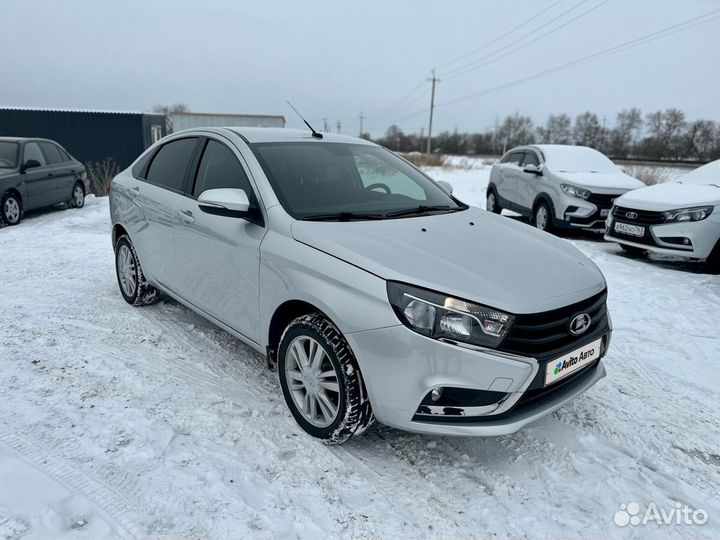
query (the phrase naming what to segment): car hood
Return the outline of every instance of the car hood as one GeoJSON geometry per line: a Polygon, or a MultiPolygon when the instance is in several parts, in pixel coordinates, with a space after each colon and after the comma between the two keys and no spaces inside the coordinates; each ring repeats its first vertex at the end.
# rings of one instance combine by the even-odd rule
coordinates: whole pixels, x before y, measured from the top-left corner
{"type": "Polygon", "coordinates": [[[605,288],[604,278],[595,265],[568,242],[506,217],[502,217],[476,208],[464,211],[439,215],[375,221],[337,222],[296,221],[292,226],[292,235],[296,240],[364,269],[386,280],[397,280],[480,303],[517,314],[546,311],[583,300],[605,288]]]}
{"type": "Polygon", "coordinates": [[[556,178],[561,182],[565,182],[592,190],[597,189],[624,191],[632,190],[645,187],[644,183],[619,171],[615,173],[570,172],[561,172],[553,173],[556,178]]]}
{"type": "Polygon", "coordinates": [[[720,205],[720,188],[713,185],[697,184],[687,184],[679,182],[670,182],[640,189],[623,195],[615,201],[615,205],[642,210],[660,211],[705,205],[720,205]]]}

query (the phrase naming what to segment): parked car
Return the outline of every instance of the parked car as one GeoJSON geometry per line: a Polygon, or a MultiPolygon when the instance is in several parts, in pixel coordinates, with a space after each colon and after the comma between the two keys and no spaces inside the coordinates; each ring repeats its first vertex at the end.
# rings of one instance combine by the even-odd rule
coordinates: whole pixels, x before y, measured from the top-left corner
{"type": "Polygon", "coordinates": [[[339,135],[266,128],[206,128],[176,133],[155,144],[112,182],[110,203],[117,278],[121,294],[129,304],[142,305],[155,301],[160,290],[265,354],[270,368],[277,368],[284,399],[297,422],[308,434],[335,444],[363,431],[375,418],[388,425],[415,432],[463,435],[497,435],[513,432],[587,390],[606,373],[600,361],[610,344],[611,324],[606,305],[606,283],[599,269],[570,243],[465,204],[406,161],[368,141],[339,135]]]}
{"type": "Polygon", "coordinates": [[[647,187],[624,195],[616,200],[607,222],[606,240],[618,243],[624,250],[636,254],[643,254],[649,251],[697,259],[707,259],[711,270],[720,273],[720,159],[692,171],[674,181],[647,187]]]}
{"type": "Polygon", "coordinates": [[[588,147],[565,145],[533,145],[514,148],[508,152],[493,166],[487,191],[486,209],[499,214],[503,208],[517,212],[530,218],[536,227],[542,230],[551,231],[556,228],[577,228],[604,232],[606,218],[614,199],[627,192],[645,186],[642,182],[627,175],[602,153],[588,147]]]}
{"type": "Polygon", "coordinates": [[[85,196],[90,187],[84,165],[74,158],[58,143],[45,139],[6,137],[0,137],[0,217],[7,225],[15,225],[19,223],[25,211],[45,207],[64,202],[70,206],[79,208],[84,206],[85,196]]]}

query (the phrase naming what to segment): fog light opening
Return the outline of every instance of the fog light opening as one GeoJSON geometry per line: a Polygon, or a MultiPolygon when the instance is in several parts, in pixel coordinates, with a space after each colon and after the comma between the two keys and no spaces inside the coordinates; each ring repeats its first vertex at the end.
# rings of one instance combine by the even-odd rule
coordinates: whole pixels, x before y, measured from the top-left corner
{"type": "Polygon", "coordinates": [[[440,400],[442,396],[443,392],[443,387],[438,387],[434,389],[433,389],[431,393],[431,399],[434,403],[440,400]]]}

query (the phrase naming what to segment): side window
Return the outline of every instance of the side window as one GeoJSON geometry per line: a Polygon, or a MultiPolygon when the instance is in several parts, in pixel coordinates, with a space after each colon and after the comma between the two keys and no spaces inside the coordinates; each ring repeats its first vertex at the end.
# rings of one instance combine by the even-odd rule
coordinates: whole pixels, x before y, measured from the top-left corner
{"type": "Polygon", "coordinates": [[[519,165],[521,162],[523,158],[524,154],[524,152],[513,152],[512,154],[511,152],[509,159],[508,158],[508,163],[519,165]]]}
{"type": "Polygon", "coordinates": [[[506,153],[500,160],[499,163],[506,163],[509,161],[510,157],[510,153],[506,153]]]}
{"type": "Polygon", "coordinates": [[[202,192],[210,189],[227,188],[244,189],[249,198],[252,202],[252,189],[246,173],[234,153],[226,145],[211,139],[208,141],[199,164],[193,194],[197,198],[202,192]]]}
{"type": "Polygon", "coordinates": [[[47,162],[38,144],[34,142],[25,143],[24,150],[23,163],[27,163],[28,161],[33,160],[39,162],[41,166],[46,166],[47,162]]]}
{"type": "Polygon", "coordinates": [[[39,145],[45,157],[48,164],[52,165],[61,163],[65,161],[59,150],[57,146],[51,143],[45,142],[40,142],[39,145]]]}
{"type": "MultiPolygon", "coordinates": [[[[400,170],[388,167],[383,161],[374,156],[367,153],[363,153],[354,155],[356,168],[365,189],[376,184],[384,185],[390,190],[388,194],[401,195],[419,201],[426,201],[428,197],[424,190],[420,185],[404,174],[400,170]]],[[[372,188],[377,190],[381,193],[386,191],[384,187],[372,188]]]]}
{"type": "Polygon", "coordinates": [[[147,181],[181,192],[187,168],[198,138],[186,138],[169,142],[162,147],[156,154],[150,165],[147,175],[147,181]]]}
{"type": "Polygon", "coordinates": [[[534,152],[526,152],[525,155],[523,162],[523,166],[528,165],[534,165],[539,166],[539,160],[534,152]]]}

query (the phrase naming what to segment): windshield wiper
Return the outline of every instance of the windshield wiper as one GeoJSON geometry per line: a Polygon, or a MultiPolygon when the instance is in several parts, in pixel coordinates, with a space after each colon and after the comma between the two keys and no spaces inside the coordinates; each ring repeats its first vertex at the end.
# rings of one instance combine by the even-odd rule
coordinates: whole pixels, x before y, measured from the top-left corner
{"type": "Polygon", "coordinates": [[[304,216],[301,220],[308,221],[342,221],[365,220],[373,220],[382,219],[386,217],[382,214],[374,213],[360,213],[343,211],[345,212],[337,212],[304,216]]]}
{"type": "Polygon", "coordinates": [[[458,210],[461,208],[454,209],[447,205],[418,205],[420,206],[391,212],[385,214],[386,218],[415,215],[420,215],[436,211],[443,211],[458,210]]]}

